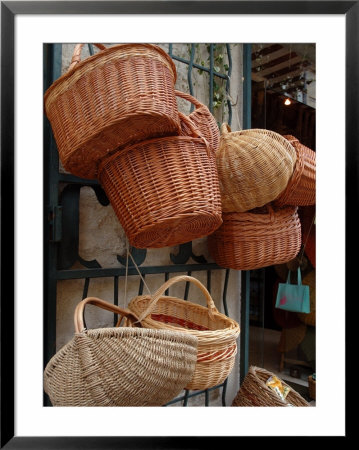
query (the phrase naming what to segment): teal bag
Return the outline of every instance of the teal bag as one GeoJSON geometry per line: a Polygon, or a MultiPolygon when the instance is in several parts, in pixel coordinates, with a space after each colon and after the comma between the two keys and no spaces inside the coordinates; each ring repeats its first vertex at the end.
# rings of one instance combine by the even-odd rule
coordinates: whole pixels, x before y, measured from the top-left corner
{"type": "Polygon", "coordinates": [[[290,284],[290,272],[289,270],[286,283],[279,283],[275,306],[276,308],[293,312],[306,313],[310,313],[310,294],[308,285],[302,285],[301,274],[300,268],[298,268],[298,284],[290,284]]]}

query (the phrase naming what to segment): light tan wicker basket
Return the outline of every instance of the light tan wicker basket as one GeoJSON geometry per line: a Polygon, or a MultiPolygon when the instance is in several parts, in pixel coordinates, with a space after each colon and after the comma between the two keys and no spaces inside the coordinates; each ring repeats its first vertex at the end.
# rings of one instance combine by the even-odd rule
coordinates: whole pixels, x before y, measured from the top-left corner
{"type": "Polygon", "coordinates": [[[296,151],[297,158],[293,173],[288,183],[286,188],[275,201],[276,206],[292,205],[297,206],[305,206],[314,205],[316,200],[316,153],[307,147],[300,143],[298,139],[290,135],[285,135],[284,137],[292,144],[296,151]]]}
{"type": "Polygon", "coordinates": [[[247,212],[237,213],[222,213],[223,224],[207,238],[207,243],[210,254],[217,264],[223,267],[239,270],[251,270],[290,261],[299,253],[301,245],[301,226],[296,207],[288,207],[280,209],[275,209],[269,204],[264,207],[247,212]]]}
{"type": "Polygon", "coordinates": [[[119,44],[107,48],[101,44],[96,44],[102,51],[80,62],[80,55],[83,44],[78,44],[75,48],[69,71],[55,81],[45,93],[45,109],[53,130],[61,161],[65,169],[75,175],[86,178],[96,178],[98,161],[106,155],[120,147],[149,138],[168,135],[180,134],[180,125],[174,86],[176,79],[176,68],[168,54],[157,45],[140,44],[119,44]]]}
{"type": "MultiPolygon", "coordinates": [[[[200,101],[189,94],[179,91],[175,91],[176,95],[181,98],[187,100],[195,106],[195,110],[187,116],[199,130],[199,131],[208,142],[215,153],[217,150],[219,145],[220,135],[220,131],[216,120],[208,108],[208,107],[201,103],[200,101]]],[[[182,121],[181,122],[182,129],[185,135],[190,134],[190,130],[188,130],[186,126],[186,122],[182,121]]]]}
{"type": "Polygon", "coordinates": [[[285,189],[292,174],[296,160],[296,152],[292,145],[279,134],[269,130],[261,129],[252,129],[232,132],[228,124],[222,124],[220,143],[217,153],[217,164],[221,191],[222,205],[223,212],[244,212],[264,205],[276,199],[281,192],[285,189]]]}
{"type": "Polygon", "coordinates": [[[237,351],[237,339],[241,330],[237,322],[218,311],[209,292],[200,281],[192,277],[184,275],[171,278],[158,289],[152,296],[146,295],[136,297],[130,301],[128,308],[137,316],[142,326],[147,328],[167,330],[178,330],[198,338],[198,347],[197,362],[194,374],[190,382],[186,385],[186,389],[198,390],[213,387],[221,383],[226,379],[233,368],[237,351]],[[206,307],[171,296],[164,296],[165,291],[172,285],[182,281],[188,281],[198,286],[208,302],[206,307]]]}
{"type": "Polygon", "coordinates": [[[287,407],[291,405],[295,407],[309,406],[308,402],[297,392],[282,380],[280,380],[284,387],[289,387],[290,391],[283,401],[276,392],[266,385],[267,380],[274,374],[262,368],[251,366],[235,398],[232,403],[232,406],[237,407],[257,407],[262,406],[273,407],[277,406],[282,407],[287,407]]]}
{"type": "Polygon", "coordinates": [[[44,372],[44,390],[48,394],[53,406],[162,406],[178,395],[192,378],[196,363],[197,347],[197,337],[171,330],[152,330],[135,327],[136,318],[130,312],[97,298],[90,297],[82,301],[75,310],[75,335],[48,363],[44,372]],[[92,304],[118,314],[124,319],[124,327],[105,328],[89,330],[85,328],[83,315],[86,304],[92,304]]]}
{"type": "Polygon", "coordinates": [[[192,136],[177,136],[161,138],[145,141],[122,150],[104,160],[99,167],[99,179],[123,228],[132,246],[139,248],[157,248],[182,244],[208,235],[218,228],[222,222],[222,215],[218,176],[214,155],[207,142],[198,132],[184,115],[180,114],[182,122],[187,121],[187,127],[192,130],[192,136]]]}

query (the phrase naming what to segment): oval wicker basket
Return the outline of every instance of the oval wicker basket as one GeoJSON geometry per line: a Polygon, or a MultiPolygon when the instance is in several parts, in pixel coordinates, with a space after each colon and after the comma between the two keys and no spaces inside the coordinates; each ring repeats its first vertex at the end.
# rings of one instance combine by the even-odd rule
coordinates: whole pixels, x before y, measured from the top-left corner
{"type": "Polygon", "coordinates": [[[220,183],[223,212],[244,212],[264,205],[276,199],[281,192],[285,189],[292,174],[296,160],[296,153],[294,148],[284,137],[272,131],[263,129],[252,129],[232,132],[228,124],[222,124],[220,142],[216,157],[220,183]]]}
{"type": "Polygon", "coordinates": [[[238,323],[218,311],[209,292],[200,281],[187,275],[172,277],[158,289],[152,296],[146,295],[138,296],[131,300],[128,307],[137,317],[143,328],[178,330],[198,338],[198,346],[197,363],[193,377],[185,388],[195,390],[206,389],[220,384],[227,378],[233,367],[237,350],[237,341],[240,331],[238,323]],[[207,303],[207,307],[175,297],[163,295],[170,286],[181,281],[187,281],[196,284],[205,296],[207,303]]]}
{"type": "Polygon", "coordinates": [[[106,48],[102,45],[96,44],[102,51],[80,62],[80,54],[83,44],[79,44],[75,47],[72,63],[68,71],[51,85],[45,94],[45,110],[53,130],[61,161],[65,169],[75,175],[86,178],[96,178],[98,160],[119,147],[154,137],[179,134],[181,130],[174,87],[176,79],[176,68],[171,58],[160,47],[149,44],[121,44],[106,48]]]}
{"type": "Polygon", "coordinates": [[[197,347],[197,337],[169,330],[152,330],[135,327],[133,322],[136,320],[130,312],[97,298],[87,298],[80,303],[75,311],[75,335],[48,363],[44,372],[44,388],[54,406],[162,406],[179,394],[192,377],[196,363],[197,347]],[[84,306],[88,304],[92,304],[121,315],[126,318],[128,326],[119,328],[106,328],[86,330],[83,319],[84,306]]]}
{"type": "Polygon", "coordinates": [[[155,139],[139,143],[122,150],[106,159],[100,164],[99,179],[119,220],[123,227],[131,245],[137,248],[157,248],[177,245],[208,235],[217,229],[222,223],[219,184],[214,155],[210,150],[208,142],[196,132],[189,120],[181,114],[182,119],[193,132],[193,136],[178,136],[155,139]]]}
{"type": "MultiPolygon", "coordinates": [[[[203,136],[209,143],[212,149],[216,152],[218,148],[219,144],[220,136],[220,131],[215,118],[211,113],[207,106],[203,104],[198,100],[189,94],[176,90],[175,92],[177,96],[190,102],[195,106],[195,110],[187,116],[198,129],[203,136]]],[[[186,122],[181,121],[182,130],[185,135],[188,135],[191,131],[187,129],[186,122]]]]}
{"type": "Polygon", "coordinates": [[[276,392],[266,385],[266,381],[274,374],[262,368],[251,366],[235,398],[232,403],[232,406],[237,407],[258,407],[262,406],[277,407],[287,407],[291,405],[295,407],[309,407],[308,402],[297,392],[282,380],[280,380],[283,386],[291,389],[283,401],[276,392]]]}
{"type": "Polygon", "coordinates": [[[269,204],[265,207],[242,213],[222,213],[223,224],[216,231],[207,238],[208,249],[212,257],[217,264],[223,267],[239,270],[250,270],[287,262],[294,258],[300,250],[301,244],[301,226],[296,207],[289,207],[274,210],[269,204]]]}
{"type": "Polygon", "coordinates": [[[293,173],[288,183],[286,188],[275,201],[276,206],[292,205],[299,206],[305,206],[314,205],[316,201],[316,153],[312,150],[300,143],[299,140],[292,136],[291,135],[284,136],[291,144],[295,148],[296,152],[297,158],[293,173]]]}

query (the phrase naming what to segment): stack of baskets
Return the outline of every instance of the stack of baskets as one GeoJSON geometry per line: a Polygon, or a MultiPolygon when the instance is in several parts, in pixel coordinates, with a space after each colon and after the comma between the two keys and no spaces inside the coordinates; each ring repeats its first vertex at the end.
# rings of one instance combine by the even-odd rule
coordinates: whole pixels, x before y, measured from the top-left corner
{"type": "Polygon", "coordinates": [[[156,248],[181,244],[214,232],[222,224],[220,191],[214,151],[219,142],[219,130],[208,109],[194,98],[175,90],[176,68],[171,58],[159,46],[147,44],[120,44],[107,48],[100,44],[95,44],[101,51],[81,62],[80,55],[83,44],[77,44],[69,70],[45,92],[45,110],[51,124],[64,168],[76,176],[87,178],[97,178],[105,191],[117,216],[125,231],[131,245],[138,248],[156,248]],[[185,98],[195,105],[195,111],[188,116],[178,113],[177,96],[185,98]]]}
{"type": "Polygon", "coordinates": [[[280,135],[270,130],[254,129],[232,132],[228,124],[222,124],[220,142],[216,157],[220,184],[223,223],[215,232],[208,237],[208,245],[211,256],[220,266],[240,270],[249,270],[287,262],[295,258],[301,247],[301,226],[297,210],[299,206],[315,202],[315,153],[303,146],[294,138],[280,135]]]}

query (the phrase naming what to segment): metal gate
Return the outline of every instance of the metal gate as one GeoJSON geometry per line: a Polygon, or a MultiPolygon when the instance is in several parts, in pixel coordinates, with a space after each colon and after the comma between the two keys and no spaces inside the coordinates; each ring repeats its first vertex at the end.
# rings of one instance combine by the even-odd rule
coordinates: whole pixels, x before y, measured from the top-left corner
{"type": "MultiPolygon", "coordinates": [[[[93,189],[99,203],[105,207],[109,202],[104,191],[96,180],[82,179],[59,171],[59,159],[55,141],[48,120],[44,116],[44,293],[44,367],[56,351],[56,321],[57,281],[78,279],[83,280],[82,298],[87,297],[89,286],[93,279],[103,277],[113,279],[113,302],[118,305],[119,297],[119,280],[126,276],[138,276],[137,268],[130,260],[127,270],[125,258],[117,256],[119,267],[102,267],[96,260],[88,261],[79,256],[79,200],[81,187],[87,186],[93,189]],[[81,268],[72,268],[75,262],[80,263],[81,268]]],[[[146,257],[146,250],[130,247],[136,265],[140,268],[143,280],[139,276],[138,294],[142,295],[146,274],[162,274],[165,282],[172,273],[185,273],[193,276],[195,272],[206,272],[207,288],[211,293],[211,279],[213,271],[221,270],[225,272],[222,294],[224,312],[228,315],[227,298],[228,281],[232,270],[222,268],[213,263],[208,263],[202,255],[194,255],[191,242],[180,245],[178,253],[170,255],[172,264],[163,266],[141,266],[146,257]],[[187,263],[191,256],[195,263],[187,263]]],[[[217,72],[215,62],[215,44],[208,44],[209,60],[208,66],[195,61],[196,44],[188,44],[189,54],[187,59],[174,54],[170,43],[168,52],[172,59],[187,66],[189,92],[193,95],[192,72],[195,69],[209,74],[209,108],[212,113],[214,108],[216,80],[221,79],[225,84],[225,92],[229,92],[232,69],[231,50],[229,44],[225,44],[228,60],[225,72],[217,72]]],[[[249,282],[249,272],[242,272],[240,356],[240,379],[244,378],[248,368],[249,282]]],[[[44,91],[61,75],[62,53],[62,44],[44,44],[44,91]]],[[[244,128],[250,128],[250,45],[244,45],[244,128]]],[[[222,405],[226,406],[225,399],[227,379],[221,385],[201,391],[186,391],[180,396],[169,403],[187,405],[190,397],[203,395],[205,407],[210,405],[210,391],[219,389],[221,393],[222,405]]],[[[227,99],[228,115],[228,124],[232,119],[232,103],[227,99]]],[[[188,298],[189,282],[184,290],[184,299],[188,298]]],[[[44,405],[52,406],[48,398],[44,393],[44,405]]],[[[89,43],[89,52],[93,53],[93,46],[89,43]]]]}

